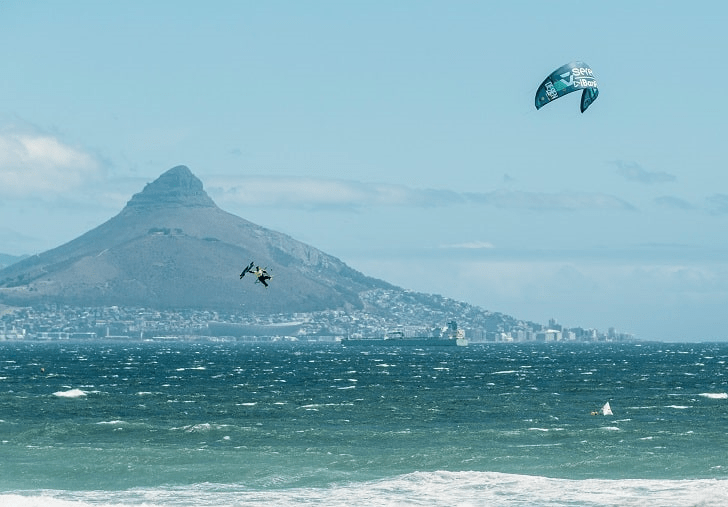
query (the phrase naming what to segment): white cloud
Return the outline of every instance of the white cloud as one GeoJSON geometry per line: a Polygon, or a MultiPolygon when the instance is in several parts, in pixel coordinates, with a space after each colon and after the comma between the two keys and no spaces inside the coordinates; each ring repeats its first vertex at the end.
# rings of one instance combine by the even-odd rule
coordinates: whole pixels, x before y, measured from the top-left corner
{"type": "Polygon", "coordinates": [[[346,180],[298,177],[278,177],[253,176],[245,178],[213,177],[206,179],[208,190],[215,200],[249,206],[269,206],[297,208],[356,208],[372,206],[407,206],[430,207],[448,205],[464,201],[463,197],[456,192],[430,189],[415,189],[402,185],[378,183],[366,183],[346,180]]]}
{"type": "Polygon", "coordinates": [[[681,198],[674,196],[661,196],[656,198],[655,198],[654,202],[660,206],[664,208],[680,210],[692,210],[696,208],[689,202],[681,198]]]}
{"type": "Polygon", "coordinates": [[[598,193],[564,192],[556,193],[505,191],[481,192],[461,192],[439,189],[418,189],[403,185],[358,182],[348,180],[315,178],[251,176],[246,178],[228,177],[213,177],[206,180],[208,190],[216,201],[245,206],[268,206],[292,208],[356,208],[382,206],[438,207],[470,203],[504,208],[557,211],[568,211],[598,209],[633,210],[633,206],[625,201],[610,195],[598,193]]]}
{"type": "Polygon", "coordinates": [[[43,194],[61,194],[77,187],[97,177],[100,170],[99,164],[94,157],[68,145],[49,135],[33,134],[20,134],[0,132],[0,193],[10,196],[23,196],[43,194]]]}
{"type": "Polygon", "coordinates": [[[634,210],[633,206],[625,201],[610,195],[598,193],[568,192],[549,193],[539,192],[505,191],[496,191],[487,193],[470,193],[466,194],[469,200],[479,203],[491,205],[500,208],[525,209],[544,211],[570,211],[594,209],[634,210]]]}
{"type": "Polygon", "coordinates": [[[648,171],[641,167],[639,164],[631,162],[626,162],[617,160],[612,163],[617,167],[617,174],[630,181],[639,183],[648,184],[666,183],[676,181],[676,177],[674,175],[661,171],[648,171]]]}
{"type": "Polygon", "coordinates": [[[495,248],[493,244],[489,242],[483,241],[474,241],[470,242],[457,243],[455,244],[442,245],[441,248],[448,249],[459,249],[472,250],[491,249],[495,248]]]}

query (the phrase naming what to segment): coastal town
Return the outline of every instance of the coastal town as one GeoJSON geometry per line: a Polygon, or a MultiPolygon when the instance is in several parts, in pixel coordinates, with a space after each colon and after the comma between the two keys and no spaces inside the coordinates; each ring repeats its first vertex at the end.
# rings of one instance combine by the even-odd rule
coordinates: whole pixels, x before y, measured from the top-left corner
{"type": "Polygon", "coordinates": [[[497,342],[580,342],[633,341],[636,337],[612,329],[604,330],[564,327],[552,319],[545,325],[516,319],[505,314],[490,312],[474,306],[435,295],[377,289],[362,294],[364,307],[305,313],[292,312],[269,315],[259,315],[246,311],[222,313],[210,310],[161,310],[133,307],[76,307],[51,304],[24,308],[6,308],[0,311],[0,340],[94,340],[151,341],[174,340],[187,341],[256,341],[338,342],[344,339],[379,339],[391,336],[445,338],[456,325],[470,344],[497,342]]]}

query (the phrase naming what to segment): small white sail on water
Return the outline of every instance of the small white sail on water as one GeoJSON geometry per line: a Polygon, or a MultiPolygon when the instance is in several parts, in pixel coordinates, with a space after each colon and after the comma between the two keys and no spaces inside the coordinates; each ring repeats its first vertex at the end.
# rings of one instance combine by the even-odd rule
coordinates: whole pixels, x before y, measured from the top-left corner
{"type": "Polygon", "coordinates": [[[591,412],[591,415],[595,416],[600,414],[605,416],[609,415],[613,415],[609,402],[606,402],[605,404],[600,410],[596,411],[596,410],[591,412]]]}

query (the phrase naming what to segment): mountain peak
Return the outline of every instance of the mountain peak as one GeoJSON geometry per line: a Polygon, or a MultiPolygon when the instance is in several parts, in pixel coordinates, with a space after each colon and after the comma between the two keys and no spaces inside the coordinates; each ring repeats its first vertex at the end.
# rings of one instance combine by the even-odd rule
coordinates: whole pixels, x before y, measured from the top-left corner
{"type": "Polygon", "coordinates": [[[345,308],[363,308],[365,301],[360,294],[378,288],[392,288],[386,282],[368,277],[349,267],[338,259],[276,231],[269,230],[220,209],[204,191],[201,181],[182,165],[168,170],[133,196],[122,211],[102,224],[63,245],[0,269],[0,307],[8,304],[26,306],[50,302],[83,306],[123,306],[155,308],[199,308],[221,311],[264,313],[298,312],[345,308]],[[248,278],[241,280],[239,276],[243,264],[253,260],[269,269],[276,276],[276,284],[268,292],[248,278]]]}
{"type": "Polygon", "coordinates": [[[142,192],[135,194],[127,204],[126,208],[144,208],[168,206],[203,207],[217,207],[204,190],[202,182],[183,164],[172,168],[165,172],[154,181],[146,185],[142,192]]]}

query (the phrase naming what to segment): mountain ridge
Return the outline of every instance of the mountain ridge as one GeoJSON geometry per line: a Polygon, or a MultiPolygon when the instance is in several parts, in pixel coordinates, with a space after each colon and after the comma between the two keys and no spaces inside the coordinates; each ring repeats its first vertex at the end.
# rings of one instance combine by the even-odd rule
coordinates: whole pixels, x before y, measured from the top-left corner
{"type": "Polygon", "coordinates": [[[281,233],[260,226],[220,209],[204,190],[202,183],[186,166],[176,166],[164,173],[133,196],[116,216],[65,244],[10,265],[0,271],[0,303],[21,306],[49,302],[82,306],[117,305],[169,308],[195,308],[227,310],[252,309],[265,312],[288,311],[313,311],[334,308],[361,307],[360,292],[374,288],[396,288],[387,282],[366,276],[334,257],[281,233]],[[268,268],[274,276],[270,291],[237,276],[250,259],[268,268]]]}

